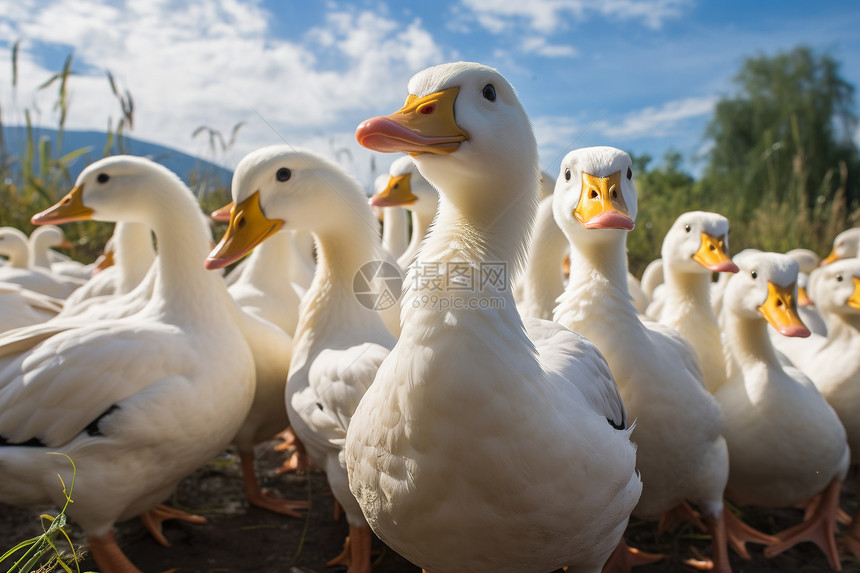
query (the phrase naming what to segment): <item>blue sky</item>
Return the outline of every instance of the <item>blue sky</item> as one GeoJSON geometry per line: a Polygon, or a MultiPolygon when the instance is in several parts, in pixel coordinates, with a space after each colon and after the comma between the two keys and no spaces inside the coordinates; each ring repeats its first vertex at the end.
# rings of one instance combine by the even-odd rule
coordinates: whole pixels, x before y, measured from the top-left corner
{"type": "MultiPolygon", "coordinates": [[[[669,148],[681,152],[694,173],[701,165],[694,160],[707,147],[703,135],[716,101],[734,90],[731,80],[747,56],[777,53],[804,43],[839,60],[843,77],[860,88],[860,2],[652,0],[456,0],[416,3],[374,1],[350,2],[280,2],[272,0],[18,0],[0,9],[0,102],[4,124],[22,124],[24,108],[33,110],[37,121],[52,127],[54,90],[35,90],[73,51],[75,76],[71,81],[70,128],[102,130],[121,114],[104,75],[109,69],[136,102],[134,136],[194,153],[233,167],[244,154],[260,146],[284,141],[334,156],[363,182],[371,181],[371,153],[359,147],[351,136],[356,125],[368,117],[396,110],[405,99],[408,77],[425,67],[446,61],[471,60],[497,67],[516,88],[536,128],[544,169],[554,174],[563,155],[573,147],[610,144],[636,154],[647,153],[659,160],[669,148]],[[190,135],[203,124],[226,134],[240,121],[244,122],[233,150],[213,154],[203,138],[190,135]],[[11,85],[10,47],[17,38],[21,40],[16,91],[11,85]]],[[[387,169],[394,156],[375,156],[377,171],[387,169]]]]}

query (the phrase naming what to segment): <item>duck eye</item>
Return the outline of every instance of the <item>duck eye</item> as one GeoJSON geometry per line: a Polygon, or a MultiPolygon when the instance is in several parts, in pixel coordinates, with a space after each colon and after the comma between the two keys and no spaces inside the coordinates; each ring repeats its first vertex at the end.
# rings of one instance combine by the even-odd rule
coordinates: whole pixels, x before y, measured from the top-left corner
{"type": "Polygon", "coordinates": [[[627,172],[627,179],[630,180],[632,179],[632,170],[629,166],[627,172]]]}
{"type": "Polygon", "coordinates": [[[288,181],[291,177],[291,172],[289,168],[281,167],[276,173],[276,177],[278,181],[283,182],[288,181]]]}
{"type": "Polygon", "coordinates": [[[842,275],[838,275],[836,278],[838,282],[842,282],[843,281],[843,277],[842,275]]]}
{"type": "Polygon", "coordinates": [[[691,227],[688,223],[686,226],[685,224],[685,232],[689,233],[691,231],[691,227]]]}
{"type": "Polygon", "coordinates": [[[106,183],[110,178],[108,174],[104,173],[100,173],[97,177],[97,182],[100,183],[106,183]]]}
{"type": "Polygon", "coordinates": [[[568,168],[566,169],[565,170],[565,180],[568,181],[571,179],[571,172],[569,168],[568,168]]]}
{"type": "Polygon", "coordinates": [[[756,271],[754,270],[752,271],[751,272],[751,277],[754,279],[758,278],[756,277],[758,276],[756,271]]]}
{"type": "Polygon", "coordinates": [[[482,94],[484,98],[491,102],[496,100],[496,92],[494,86],[491,84],[486,84],[482,90],[482,94]]]}

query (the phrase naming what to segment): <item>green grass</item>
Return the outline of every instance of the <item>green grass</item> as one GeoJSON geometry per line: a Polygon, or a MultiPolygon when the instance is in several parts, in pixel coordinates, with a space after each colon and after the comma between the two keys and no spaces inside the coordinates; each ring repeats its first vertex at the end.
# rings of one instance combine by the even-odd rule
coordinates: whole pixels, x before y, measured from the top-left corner
{"type": "Polygon", "coordinates": [[[27,573],[33,571],[44,573],[61,569],[68,573],[73,573],[70,565],[74,565],[76,573],[81,573],[79,565],[84,556],[82,551],[75,548],[65,529],[67,519],[65,513],[68,507],[73,501],[71,496],[74,486],[76,474],[76,468],[72,459],[65,454],[52,452],[47,455],[64,455],[72,465],[73,473],[72,481],[68,488],[60,475],[58,475],[66,501],[61,511],[55,517],[43,513],[40,517],[43,531],[41,535],[22,541],[4,553],[0,558],[0,564],[13,558],[17,554],[23,551],[6,573],[27,573]],[[60,548],[61,537],[65,539],[71,551],[70,553],[60,548]]]}

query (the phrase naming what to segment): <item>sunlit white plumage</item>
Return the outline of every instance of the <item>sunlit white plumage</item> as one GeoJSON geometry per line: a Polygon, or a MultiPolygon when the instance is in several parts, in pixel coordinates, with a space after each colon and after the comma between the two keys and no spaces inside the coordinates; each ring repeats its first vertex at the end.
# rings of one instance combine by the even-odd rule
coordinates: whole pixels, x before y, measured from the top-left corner
{"type": "MultiPolygon", "coordinates": [[[[624,151],[608,147],[594,147],[571,151],[562,162],[554,196],[554,214],[559,225],[571,241],[571,276],[554,315],[556,321],[588,337],[607,359],[631,418],[637,422],[631,439],[637,444],[637,465],[643,480],[643,494],[633,514],[645,518],[655,518],[688,500],[700,506],[715,531],[724,515],[722,496],[728,474],[728,454],[722,434],[722,415],[716,402],[705,389],[695,353],[676,331],[660,324],[640,320],[627,289],[626,235],[636,217],[637,201],[630,158],[624,151]]],[[[714,557],[715,567],[728,567],[724,539],[721,547],[715,542],[714,557]]]]}
{"type": "Polygon", "coordinates": [[[45,455],[48,450],[68,454],[78,466],[73,501],[66,512],[84,528],[102,571],[128,570],[131,565],[120,552],[98,553],[98,548],[110,543],[113,523],[139,515],[167,498],[179,480],[216,455],[230,442],[248,411],[254,391],[252,356],[234,321],[237,310],[218,275],[203,270],[209,239],[193,195],[173,173],[145,159],[118,155],[98,162],[83,171],[72,194],[98,220],[145,222],[152,227],[162,248],[158,260],[160,271],[151,300],[141,312],[124,319],[94,322],[86,319],[46,339],[36,333],[30,338],[2,339],[0,365],[0,434],[8,444],[0,447],[0,500],[10,504],[64,503],[56,474],[71,484],[71,466],[65,457],[45,455]],[[10,446],[36,440],[44,447],[10,446]]]}
{"type": "Polygon", "coordinates": [[[520,319],[507,279],[521,263],[538,198],[539,173],[535,140],[527,117],[508,82],[495,70],[478,64],[456,63],[427,69],[411,78],[407,106],[427,120],[419,132],[397,123],[399,113],[365,122],[355,132],[361,143],[376,150],[413,152],[420,171],[440,192],[439,214],[407,277],[408,292],[402,304],[403,332],[353,416],[347,436],[346,454],[351,488],[375,532],[399,553],[433,573],[489,571],[500,572],[549,571],[567,564],[570,572],[599,571],[623,531],[641,488],[633,467],[635,454],[625,427],[624,409],[605,363],[594,347],[578,335],[548,321],[520,319]],[[480,285],[469,282],[480,267],[488,271],[492,264],[503,271],[480,285]]]}
{"type": "MultiPolygon", "coordinates": [[[[808,378],[798,369],[780,364],[766,331],[769,322],[788,336],[801,336],[808,333],[797,317],[792,299],[795,295],[798,266],[789,256],[773,253],[750,252],[733,257],[740,270],[728,280],[723,296],[722,323],[725,343],[731,354],[727,381],[715,395],[723,410],[725,418],[724,435],[729,445],[730,475],[726,491],[729,498],[740,504],[770,507],[785,507],[805,502],[821,492],[828,492],[816,513],[807,523],[821,520],[819,545],[828,552],[833,567],[839,566],[833,535],[835,531],[835,513],[840,483],[845,477],[850,457],[844,429],[836,414],[808,378]]],[[[765,554],[771,556],[793,545],[797,540],[787,535],[779,545],[766,548],[765,554]]]]}

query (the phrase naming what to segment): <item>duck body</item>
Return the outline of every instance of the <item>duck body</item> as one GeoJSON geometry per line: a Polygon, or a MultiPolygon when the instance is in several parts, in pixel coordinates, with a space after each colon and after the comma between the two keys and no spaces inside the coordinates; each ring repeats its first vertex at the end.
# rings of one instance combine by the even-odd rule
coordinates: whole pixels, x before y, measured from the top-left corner
{"type": "Polygon", "coordinates": [[[407,103],[399,113],[366,121],[356,132],[360,143],[375,150],[412,152],[419,170],[440,192],[439,212],[406,281],[409,290],[402,303],[402,333],[355,412],[348,431],[345,451],[351,489],[375,533],[399,553],[432,573],[465,572],[544,572],[568,565],[570,571],[599,571],[620,538],[641,489],[623,406],[604,360],[593,346],[577,334],[548,321],[521,320],[507,280],[523,256],[538,197],[539,173],[536,146],[530,124],[510,85],[498,72],[485,66],[463,62],[432,67],[411,78],[407,103]],[[475,283],[489,264],[496,264],[498,281],[475,283]],[[410,121],[426,121],[432,137],[410,121]],[[431,105],[428,114],[414,112],[431,105]]]}
{"type": "Polygon", "coordinates": [[[731,261],[727,253],[729,224],[726,218],[718,214],[698,211],[681,214],[667,233],[662,246],[662,259],[665,278],[661,309],[657,321],[676,330],[692,347],[695,352],[706,388],[712,393],[725,383],[726,377],[725,357],[718,323],[711,306],[711,277],[714,272],[737,272],[737,268],[731,261]]]}
{"type": "Polygon", "coordinates": [[[77,466],[73,502],[66,512],[85,529],[100,569],[109,571],[134,569],[112,540],[112,524],[141,514],[166,499],[179,481],[227,447],[248,412],[254,392],[253,356],[235,323],[237,310],[219,277],[202,269],[209,239],[192,194],[170,171],[141,158],[118,156],[99,161],[83,171],[73,192],[56,207],[37,216],[42,221],[66,221],[92,217],[101,220],[138,220],[150,224],[163,248],[158,260],[159,273],[152,298],[139,313],[116,320],[69,319],[46,335],[37,330],[0,340],[0,404],[0,435],[4,439],[0,449],[0,501],[21,505],[51,502],[61,505],[66,501],[56,475],[71,484],[73,470],[66,457],[45,455],[50,450],[68,455],[77,466]]]}
{"type": "MultiPolygon", "coordinates": [[[[728,382],[715,394],[725,413],[726,424],[724,434],[729,445],[731,471],[727,491],[730,497],[739,503],[769,507],[785,507],[806,501],[823,490],[834,480],[843,480],[850,460],[845,431],[838,417],[809,379],[798,369],[780,364],[768,337],[764,311],[757,310],[774,296],[769,294],[770,284],[792,291],[797,273],[797,264],[786,256],[772,253],[751,253],[734,258],[741,271],[729,280],[723,295],[723,314],[725,341],[733,359],[729,364],[728,382]]],[[[779,327],[790,335],[808,333],[799,321],[779,327]]]]}
{"type": "Polygon", "coordinates": [[[608,362],[630,416],[637,421],[632,438],[637,445],[637,464],[643,480],[643,493],[633,514],[645,518],[654,518],[687,500],[697,503],[711,517],[718,518],[722,512],[722,495],[728,474],[728,453],[721,432],[723,421],[719,406],[705,389],[694,351],[676,331],[661,324],[640,320],[627,289],[626,230],[632,229],[637,200],[629,156],[613,148],[598,147],[576,150],[565,157],[556,186],[554,208],[556,220],[571,242],[571,278],[555,312],[556,321],[582,334],[596,345],[608,362]],[[602,213],[589,216],[596,208],[587,201],[605,201],[602,213]],[[597,191],[608,185],[608,193],[597,191]]]}

